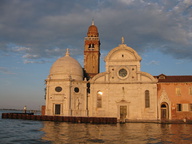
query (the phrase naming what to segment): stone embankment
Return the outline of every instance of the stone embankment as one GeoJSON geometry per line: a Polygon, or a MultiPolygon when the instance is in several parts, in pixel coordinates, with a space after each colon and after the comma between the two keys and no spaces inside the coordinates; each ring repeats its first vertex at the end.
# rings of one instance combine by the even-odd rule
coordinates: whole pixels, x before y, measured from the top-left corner
{"type": "MultiPolygon", "coordinates": [[[[118,123],[117,118],[99,117],[82,117],[64,116],[52,116],[38,115],[34,115],[34,113],[2,113],[2,118],[5,119],[19,119],[30,120],[47,121],[53,121],[64,122],[81,123],[85,123],[102,124],[114,124],[118,123]]],[[[192,124],[192,120],[184,119],[182,120],[146,120],[125,120],[125,122],[119,122],[122,123],[149,123],[166,124],[192,124]]]]}
{"type": "Polygon", "coordinates": [[[85,123],[102,124],[116,124],[117,122],[117,118],[113,118],[99,117],[80,117],[64,116],[51,116],[39,115],[35,115],[32,113],[2,113],[2,118],[5,119],[19,119],[30,120],[47,121],[55,121],[64,122],[81,123],[85,123]]]}
{"type": "Polygon", "coordinates": [[[165,124],[192,124],[192,120],[182,119],[184,120],[126,120],[125,124],[126,123],[150,123],[165,124]]]}

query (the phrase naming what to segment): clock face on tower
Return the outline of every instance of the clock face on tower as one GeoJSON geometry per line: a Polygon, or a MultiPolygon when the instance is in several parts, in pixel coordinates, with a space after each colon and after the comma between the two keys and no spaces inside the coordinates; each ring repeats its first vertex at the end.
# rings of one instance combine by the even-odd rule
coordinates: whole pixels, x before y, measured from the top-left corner
{"type": "Polygon", "coordinates": [[[123,68],[119,70],[119,76],[123,78],[127,76],[128,74],[127,70],[123,68]]]}

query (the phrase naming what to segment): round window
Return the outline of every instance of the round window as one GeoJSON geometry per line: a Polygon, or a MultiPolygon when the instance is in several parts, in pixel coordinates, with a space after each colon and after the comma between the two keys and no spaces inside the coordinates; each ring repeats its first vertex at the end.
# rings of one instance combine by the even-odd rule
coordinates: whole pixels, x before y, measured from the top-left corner
{"type": "Polygon", "coordinates": [[[62,91],[62,87],[58,86],[55,88],[56,93],[57,92],[61,92],[62,91]]]}
{"type": "Polygon", "coordinates": [[[123,68],[119,70],[119,76],[122,77],[126,77],[127,75],[127,70],[123,68]]]}
{"type": "Polygon", "coordinates": [[[79,88],[77,87],[75,87],[74,90],[77,94],[79,92],[79,88]]]}

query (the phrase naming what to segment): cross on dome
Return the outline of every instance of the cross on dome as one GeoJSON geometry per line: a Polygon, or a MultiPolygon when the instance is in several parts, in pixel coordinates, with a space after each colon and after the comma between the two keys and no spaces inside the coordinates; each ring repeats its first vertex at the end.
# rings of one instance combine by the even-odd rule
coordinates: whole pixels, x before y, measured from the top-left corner
{"type": "Polygon", "coordinates": [[[122,44],[124,44],[124,37],[122,37],[122,44]]]}
{"type": "Polygon", "coordinates": [[[94,25],[94,19],[92,19],[92,25],[94,25]]]}
{"type": "Polygon", "coordinates": [[[66,56],[70,56],[69,48],[67,48],[66,52],[66,56]]]}

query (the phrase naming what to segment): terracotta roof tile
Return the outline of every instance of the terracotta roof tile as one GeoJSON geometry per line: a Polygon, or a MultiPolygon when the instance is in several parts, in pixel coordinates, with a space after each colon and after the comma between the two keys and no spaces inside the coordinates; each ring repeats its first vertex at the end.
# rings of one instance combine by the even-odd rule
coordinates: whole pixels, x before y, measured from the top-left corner
{"type": "Polygon", "coordinates": [[[158,76],[153,76],[158,79],[158,82],[192,82],[192,75],[186,75],[172,76],[167,76],[163,74],[162,74],[158,76]]]}

